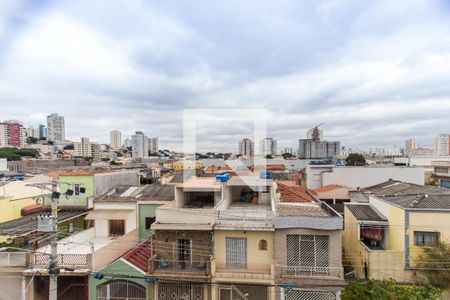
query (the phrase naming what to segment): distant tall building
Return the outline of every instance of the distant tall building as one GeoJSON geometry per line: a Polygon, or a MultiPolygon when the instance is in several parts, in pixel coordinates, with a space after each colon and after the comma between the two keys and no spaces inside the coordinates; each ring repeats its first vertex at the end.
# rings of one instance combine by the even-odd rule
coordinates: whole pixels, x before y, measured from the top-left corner
{"type": "Polygon", "coordinates": [[[294,154],[293,148],[289,147],[288,147],[284,148],[284,149],[281,154],[287,153],[290,154],[294,154]]]}
{"type": "Polygon", "coordinates": [[[16,120],[7,120],[9,121],[0,122],[0,147],[11,147],[20,148],[24,146],[25,136],[25,131],[21,122],[16,120]]]}
{"type": "Polygon", "coordinates": [[[28,127],[25,132],[26,132],[26,136],[27,138],[30,137],[38,139],[39,137],[38,130],[34,127],[30,126],[32,127],[28,127]]]}
{"type": "Polygon", "coordinates": [[[121,132],[117,130],[114,130],[110,132],[110,147],[115,150],[120,149],[122,143],[121,132]]]}
{"type": "Polygon", "coordinates": [[[323,140],[323,130],[318,128],[319,127],[315,127],[310,129],[307,131],[307,139],[319,140],[323,140]]]}
{"type": "Polygon", "coordinates": [[[55,142],[64,142],[65,140],[65,124],[64,117],[57,114],[57,113],[53,113],[48,116],[47,117],[47,140],[55,142]]]}
{"type": "Polygon", "coordinates": [[[45,126],[46,125],[40,124],[38,127],[38,131],[39,139],[46,139],[47,137],[47,130],[45,126]]]}
{"type": "Polygon", "coordinates": [[[139,131],[136,131],[135,135],[132,136],[132,158],[135,159],[141,159],[148,158],[148,139],[145,135],[145,134],[139,131]]]}
{"type": "Polygon", "coordinates": [[[262,156],[271,155],[275,155],[277,152],[277,141],[272,138],[264,138],[260,143],[260,151],[262,156]]]}
{"type": "Polygon", "coordinates": [[[435,152],[437,156],[449,156],[450,154],[450,136],[447,134],[439,134],[435,139],[435,152]]]}
{"type": "Polygon", "coordinates": [[[330,157],[334,157],[339,156],[341,151],[340,142],[336,141],[330,142],[323,140],[323,130],[318,129],[318,125],[316,127],[309,129],[307,133],[307,139],[299,139],[298,158],[303,159],[326,159],[330,157]]]}
{"type": "Polygon", "coordinates": [[[419,148],[416,139],[412,138],[407,140],[406,139],[405,146],[405,156],[409,157],[413,152],[413,150],[419,148]]]}
{"type": "Polygon", "coordinates": [[[129,138],[127,138],[125,139],[123,144],[125,148],[133,147],[132,146],[132,140],[129,138]]]}
{"type": "Polygon", "coordinates": [[[99,150],[100,150],[98,143],[90,142],[89,138],[81,138],[81,142],[74,142],[74,148],[75,156],[82,157],[88,157],[99,158],[100,156],[99,150]]]}
{"type": "Polygon", "coordinates": [[[148,146],[149,152],[153,153],[157,153],[159,150],[159,141],[158,137],[153,137],[155,138],[149,138],[148,141],[148,146]]]}
{"type": "Polygon", "coordinates": [[[253,141],[247,138],[243,138],[239,143],[239,154],[243,156],[244,157],[250,158],[250,157],[254,156],[254,145],[253,141]]]}

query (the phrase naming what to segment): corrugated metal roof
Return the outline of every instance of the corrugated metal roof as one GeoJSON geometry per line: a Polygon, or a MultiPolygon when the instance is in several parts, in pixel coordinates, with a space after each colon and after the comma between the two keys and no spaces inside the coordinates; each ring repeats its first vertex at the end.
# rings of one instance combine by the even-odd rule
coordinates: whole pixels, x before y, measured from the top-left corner
{"type": "Polygon", "coordinates": [[[371,194],[386,201],[404,208],[417,209],[450,209],[450,190],[434,186],[419,185],[415,184],[391,180],[365,189],[371,194]]]}
{"type": "Polygon", "coordinates": [[[350,210],[357,220],[364,221],[387,221],[387,218],[380,213],[375,210],[370,204],[346,204],[346,207],[350,210]]]}
{"type": "Polygon", "coordinates": [[[174,186],[170,185],[162,185],[158,183],[153,184],[140,186],[132,186],[124,185],[118,186],[114,188],[105,195],[97,200],[95,200],[96,202],[107,201],[168,201],[173,201],[175,198],[174,186]]]}
{"type": "MultiPolygon", "coordinates": [[[[37,231],[38,224],[37,217],[44,212],[38,212],[13,220],[1,223],[0,224],[0,235],[7,236],[21,236],[29,234],[37,231]]],[[[63,209],[58,211],[58,223],[64,222],[66,220],[88,213],[88,210],[75,210],[77,209],[65,210],[63,209]]],[[[49,213],[51,211],[46,211],[49,213]]]]}

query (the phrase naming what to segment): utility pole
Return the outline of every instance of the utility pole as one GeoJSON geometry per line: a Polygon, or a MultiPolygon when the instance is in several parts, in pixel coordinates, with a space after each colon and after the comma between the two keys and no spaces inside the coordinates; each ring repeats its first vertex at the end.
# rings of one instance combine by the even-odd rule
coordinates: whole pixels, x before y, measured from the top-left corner
{"type": "Polygon", "coordinates": [[[57,300],[58,296],[58,292],[57,288],[58,282],[57,283],[58,277],[58,270],[57,265],[58,261],[57,248],[57,243],[58,223],[57,219],[58,197],[54,197],[54,193],[58,193],[57,189],[58,185],[57,181],[54,179],[52,180],[51,213],[51,218],[53,230],[52,234],[51,243],[51,252],[49,270],[49,300],[57,300]]]}

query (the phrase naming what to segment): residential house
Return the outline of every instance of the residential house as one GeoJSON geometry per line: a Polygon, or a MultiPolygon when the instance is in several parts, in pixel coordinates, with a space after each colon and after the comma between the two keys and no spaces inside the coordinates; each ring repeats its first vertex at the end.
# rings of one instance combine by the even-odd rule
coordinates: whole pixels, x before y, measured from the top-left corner
{"type": "MultiPolygon", "coordinates": [[[[151,285],[151,294],[156,299],[169,299],[168,295],[179,299],[184,295],[190,295],[194,299],[215,299],[220,300],[243,299],[274,300],[280,297],[279,288],[274,287],[278,284],[288,283],[296,287],[296,292],[289,294],[296,297],[301,289],[335,299],[337,291],[342,287],[341,242],[342,230],[342,219],[337,213],[314,197],[313,193],[305,192],[308,196],[307,203],[283,202],[290,197],[280,195],[280,189],[289,188],[270,179],[272,173],[265,171],[258,176],[232,176],[221,174],[215,177],[192,177],[187,181],[175,185],[175,203],[161,206],[156,209],[156,221],[151,227],[154,231],[154,254],[151,258],[147,276],[154,278],[158,281],[151,285]],[[317,261],[311,256],[298,259],[300,249],[295,250],[291,245],[286,249],[287,238],[291,241],[295,236],[313,240],[313,247],[321,247],[321,260],[317,261]],[[292,211],[298,211],[304,214],[291,215],[292,211]],[[303,209],[297,210],[297,206],[307,206],[303,209]],[[320,289],[315,288],[317,282],[320,289]]],[[[294,299],[287,296],[291,291],[286,291],[281,299],[294,299]]],[[[299,195],[294,192],[293,200],[298,200],[299,195]]]]}
{"type": "Polygon", "coordinates": [[[146,273],[148,269],[148,260],[150,256],[152,248],[150,238],[138,244],[125,253],[118,259],[98,271],[97,274],[102,274],[96,278],[90,280],[90,286],[89,291],[90,299],[110,299],[111,295],[121,299],[127,299],[140,300],[153,299],[149,293],[149,286],[145,279],[146,273]]]}
{"type": "Polygon", "coordinates": [[[446,188],[450,188],[450,161],[436,161],[432,162],[432,164],[433,169],[432,178],[438,179],[438,183],[440,187],[446,188]]]}
{"type": "Polygon", "coordinates": [[[339,291],[343,289],[345,284],[343,276],[342,257],[342,232],[343,226],[342,217],[328,205],[317,198],[315,194],[299,186],[289,186],[278,183],[279,195],[276,200],[276,208],[274,244],[274,260],[276,264],[276,270],[275,283],[280,286],[289,286],[293,287],[282,291],[281,299],[338,299],[339,291]]]}
{"type": "Polygon", "coordinates": [[[373,279],[392,278],[401,282],[415,282],[420,281],[415,268],[419,257],[425,247],[433,246],[438,241],[449,241],[450,235],[450,190],[432,186],[425,186],[392,180],[367,188],[364,193],[368,201],[363,203],[345,203],[344,258],[350,262],[358,278],[367,279],[373,279]]]}

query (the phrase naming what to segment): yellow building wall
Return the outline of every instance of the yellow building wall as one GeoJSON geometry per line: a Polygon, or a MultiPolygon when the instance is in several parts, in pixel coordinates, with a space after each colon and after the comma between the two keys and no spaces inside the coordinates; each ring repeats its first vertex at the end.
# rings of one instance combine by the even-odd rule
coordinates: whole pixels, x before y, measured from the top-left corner
{"type": "Polygon", "coordinates": [[[344,225],[343,244],[344,252],[343,265],[351,265],[354,269],[358,278],[364,278],[364,260],[365,262],[364,252],[360,244],[359,235],[360,237],[359,229],[359,225],[356,219],[348,208],[345,205],[344,218],[344,225]]]}
{"type": "Polygon", "coordinates": [[[418,246],[414,246],[414,231],[436,232],[440,232],[440,241],[450,242],[450,212],[416,212],[410,211],[410,228],[408,232],[410,237],[409,245],[410,245],[411,262],[411,266],[414,266],[417,259],[419,255],[423,253],[423,247],[418,246]]]}
{"type": "Polygon", "coordinates": [[[214,238],[214,247],[215,253],[214,253],[217,269],[222,268],[226,265],[226,238],[247,238],[247,269],[259,269],[261,268],[270,270],[273,258],[273,243],[274,237],[273,232],[237,231],[215,231],[214,238]],[[259,250],[259,243],[262,239],[267,241],[267,250],[259,250]]]}
{"type": "Polygon", "coordinates": [[[30,197],[28,198],[18,199],[14,200],[6,199],[1,199],[0,202],[0,223],[16,219],[21,217],[21,209],[26,206],[36,204],[36,203],[37,202],[30,197]]]}
{"type": "Polygon", "coordinates": [[[405,251],[405,211],[402,209],[393,205],[389,205],[389,218],[388,223],[389,221],[388,236],[388,249],[390,250],[405,251]]]}

